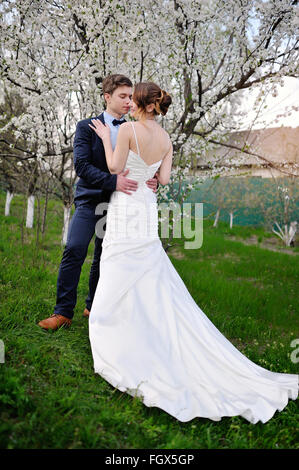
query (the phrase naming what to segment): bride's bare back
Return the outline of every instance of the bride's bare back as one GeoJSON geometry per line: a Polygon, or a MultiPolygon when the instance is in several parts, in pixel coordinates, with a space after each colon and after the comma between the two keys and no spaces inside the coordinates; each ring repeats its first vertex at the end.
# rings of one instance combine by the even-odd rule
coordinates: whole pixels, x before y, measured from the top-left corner
{"type": "MultiPolygon", "coordinates": [[[[159,170],[159,180],[161,184],[167,184],[170,177],[172,158],[172,144],[168,133],[154,120],[148,120],[144,121],[133,122],[139,147],[140,156],[147,165],[151,165],[161,160],[163,160],[159,170]]],[[[134,153],[138,154],[134,132],[132,126],[127,126],[130,130],[129,147],[134,153]]]]}

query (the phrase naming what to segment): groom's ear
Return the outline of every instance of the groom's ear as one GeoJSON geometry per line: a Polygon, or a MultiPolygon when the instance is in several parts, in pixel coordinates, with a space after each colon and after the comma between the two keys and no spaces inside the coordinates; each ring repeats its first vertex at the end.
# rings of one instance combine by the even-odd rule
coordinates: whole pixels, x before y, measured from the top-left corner
{"type": "Polygon", "coordinates": [[[104,93],[104,99],[107,105],[109,99],[111,98],[111,94],[109,93],[104,93]]]}

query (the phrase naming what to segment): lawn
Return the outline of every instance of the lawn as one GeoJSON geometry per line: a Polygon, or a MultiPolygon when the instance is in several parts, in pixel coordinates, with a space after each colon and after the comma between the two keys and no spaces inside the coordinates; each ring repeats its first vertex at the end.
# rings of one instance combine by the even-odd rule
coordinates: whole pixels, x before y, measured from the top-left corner
{"type": "MultiPolygon", "coordinates": [[[[298,430],[299,400],[291,401],[281,413],[277,412],[268,423],[254,425],[239,417],[223,418],[219,423],[198,417],[184,424],[157,408],[147,408],[139,400],[115,389],[94,372],[88,334],[88,320],[82,316],[88,288],[88,275],[93,253],[93,241],[89,247],[88,256],[82,270],[78,291],[78,300],[71,328],[48,333],[37,326],[38,321],[53,313],[56,297],[56,280],[63,249],[60,243],[63,213],[61,203],[50,200],[46,235],[37,245],[35,240],[37,228],[21,230],[23,199],[19,195],[12,201],[11,216],[4,217],[5,194],[1,193],[0,202],[1,239],[0,244],[1,268],[1,305],[0,338],[5,343],[5,363],[0,364],[0,448],[139,449],[299,449],[298,430]]],[[[299,373],[299,364],[291,361],[291,341],[299,336],[299,313],[298,300],[299,260],[298,249],[293,250],[294,255],[236,241],[232,236],[245,240],[255,236],[261,241],[269,236],[261,228],[235,227],[231,232],[224,222],[216,229],[212,227],[213,221],[204,220],[203,246],[196,250],[184,250],[183,240],[175,240],[176,244],[169,252],[170,258],[197,303],[220,331],[244,354],[259,365],[275,372],[299,373]]]]}

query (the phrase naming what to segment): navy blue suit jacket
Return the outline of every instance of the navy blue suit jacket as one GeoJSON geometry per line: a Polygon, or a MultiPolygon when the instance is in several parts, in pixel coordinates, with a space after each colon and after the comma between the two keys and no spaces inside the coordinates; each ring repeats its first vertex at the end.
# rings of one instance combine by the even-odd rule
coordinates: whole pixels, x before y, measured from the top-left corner
{"type": "MultiPolygon", "coordinates": [[[[100,137],[88,126],[93,118],[88,118],[77,123],[76,131],[74,141],[74,167],[79,180],[76,185],[75,197],[75,201],[83,201],[97,204],[100,202],[108,202],[112,192],[116,190],[117,178],[117,174],[110,174],[106,161],[104,146],[100,137]]],[[[103,113],[97,117],[105,124],[103,113]]]]}

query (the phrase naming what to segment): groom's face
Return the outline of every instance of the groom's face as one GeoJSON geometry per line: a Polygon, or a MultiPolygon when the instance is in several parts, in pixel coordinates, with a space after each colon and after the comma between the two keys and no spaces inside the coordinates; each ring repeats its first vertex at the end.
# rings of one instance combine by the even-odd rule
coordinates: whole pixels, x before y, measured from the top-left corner
{"type": "Polygon", "coordinates": [[[107,93],[106,92],[104,96],[107,104],[107,111],[109,111],[119,115],[127,114],[130,109],[130,105],[132,96],[132,88],[125,85],[117,88],[112,94],[107,93]]]}

